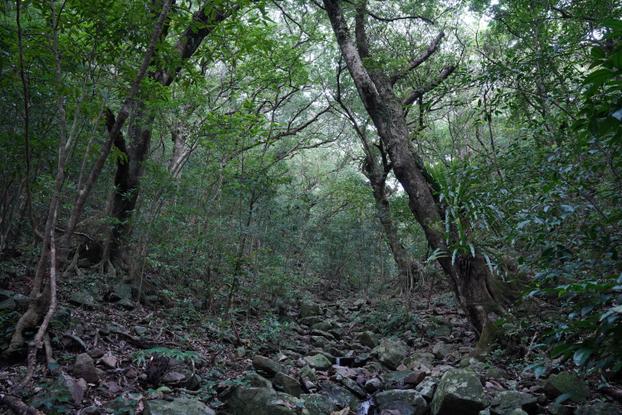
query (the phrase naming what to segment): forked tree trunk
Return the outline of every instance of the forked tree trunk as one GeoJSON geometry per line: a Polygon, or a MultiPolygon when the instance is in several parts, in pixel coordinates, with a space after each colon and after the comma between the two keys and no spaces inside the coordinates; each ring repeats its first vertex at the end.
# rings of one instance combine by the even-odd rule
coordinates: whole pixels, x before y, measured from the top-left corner
{"type": "MultiPolygon", "coordinates": [[[[429,182],[423,166],[411,145],[402,101],[396,95],[392,87],[396,78],[383,73],[377,69],[367,69],[364,62],[369,52],[365,31],[365,4],[357,9],[356,26],[356,43],[353,39],[338,0],[324,0],[325,7],[342,54],[365,107],[373,122],[392,162],[394,172],[409,197],[409,206],[415,217],[422,227],[430,246],[445,253],[438,261],[449,278],[458,300],[476,331],[480,334],[488,324],[503,312],[503,295],[480,253],[474,256],[459,254],[452,260],[445,238],[449,237],[451,243],[456,241],[456,234],[445,235],[443,222],[444,210],[432,193],[433,183],[429,182]]],[[[403,101],[408,103],[413,96],[403,101]]]]}

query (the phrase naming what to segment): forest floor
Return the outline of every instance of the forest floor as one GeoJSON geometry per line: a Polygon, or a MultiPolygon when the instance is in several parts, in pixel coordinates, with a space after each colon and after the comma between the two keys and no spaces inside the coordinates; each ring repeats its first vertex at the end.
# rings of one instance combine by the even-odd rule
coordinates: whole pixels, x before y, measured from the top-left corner
{"type": "MultiPolygon", "coordinates": [[[[50,330],[55,360],[46,365],[42,360],[35,376],[35,387],[21,393],[23,400],[46,413],[113,414],[206,414],[257,415],[332,414],[385,415],[462,414],[620,414],[620,407],[596,390],[596,379],[577,377],[560,362],[552,362],[538,380],[519,349],[510,354],[494,350],[486,354],[476,353],[475,335],[449,295],[435,295],[406,304],[397,299],[352,297],[323,300],[311,297],[280,308],[273,313],[235,312],[228,318],[205,318],[191,305],[154,303],[146,306],[133,304],[129,288],[120,283],[100,298],[89,293],[84,285],[67,289],[50,330]]],[[[0,392],[11,392],[27,370],[23,358],[4,362],[0,368],[0,392]]],[[[9,290],[2,290],[3,324],[19,311],[22,297],[9,290]]]]}

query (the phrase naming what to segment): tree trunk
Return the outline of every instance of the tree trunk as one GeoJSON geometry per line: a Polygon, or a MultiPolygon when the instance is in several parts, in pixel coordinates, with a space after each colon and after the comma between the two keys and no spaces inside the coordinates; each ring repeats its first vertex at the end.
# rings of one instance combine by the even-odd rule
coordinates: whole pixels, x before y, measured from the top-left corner
{"type": "Polygon", "coordinates": [[[434,184],[430,182],[423,166],[411,145],[402,101],[394,93],[391,78],[378,70],[370,70],[365,67],[363,60],[368,54],[368,49],[364,25],[364,11],[358,10],[356,21],[356,45],[353,40],[338,1],[334,0],[324,0],[325,7],[342,54],[365,107],[373,122],[393,164],[394,173],[409,197],[409,207],[424,231],[429,244],[433,249],[443,251],[444,255],[439,259],[439,263],[449,278],[458,300],[476,331],[480,334],[491,320],[495,319],[498,314],[503,312],[502,303],[503,297],[482,256],[477,253],[474,257],[458,254],[453,262],[445,238],[449,238],[450,244],[457,239],[452,231],[449,236],[444,233],[444,209],[437,201],[432,192],[434,184]]]}

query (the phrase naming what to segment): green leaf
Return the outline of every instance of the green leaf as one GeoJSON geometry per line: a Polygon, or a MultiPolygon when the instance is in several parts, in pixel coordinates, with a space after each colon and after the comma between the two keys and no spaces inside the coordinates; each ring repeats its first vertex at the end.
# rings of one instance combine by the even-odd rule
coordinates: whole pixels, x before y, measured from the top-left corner
{"type": "Polygon", "coordinates": [[[590,348],[583,347],[575,351],[573,358],[575,365],[580,366],[584,365],[589,359],[593,352],[594,351],[590,348]]]}

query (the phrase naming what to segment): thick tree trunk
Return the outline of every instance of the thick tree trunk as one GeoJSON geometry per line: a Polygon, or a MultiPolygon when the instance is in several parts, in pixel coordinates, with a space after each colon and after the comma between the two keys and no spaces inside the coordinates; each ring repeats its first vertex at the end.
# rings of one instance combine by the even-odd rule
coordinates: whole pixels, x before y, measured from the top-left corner
{"type": "Polygon", "coordinates": [[[363,63],[363,58],[367,57],[368,51],[364,30],[364,15],[359,11],[356,21],[356,45],[353,40],[341,9],[337,0],[324,0],[324,4],[342,54],[362,100],[390,157],[396,177],[402,185],[409,197],[409,206],[415,217],[422,227],[430,246],[445,253],[438,261],[450,280],[457,298],[475,329],[481,333],[491,320],[503,311],[502,305],[503,297],[482,256],[478,254],[473,257],[458,254],[453,262],[445,238],[455,239],[455,235],[446,235],[444,231],[443,208],[434,197],[432,190],[433,186],[411,144],[402,102],[395,94],[390,77],[376,70],[368,70],[363,63]]]}

